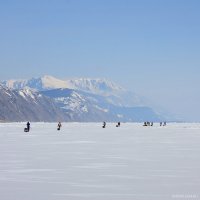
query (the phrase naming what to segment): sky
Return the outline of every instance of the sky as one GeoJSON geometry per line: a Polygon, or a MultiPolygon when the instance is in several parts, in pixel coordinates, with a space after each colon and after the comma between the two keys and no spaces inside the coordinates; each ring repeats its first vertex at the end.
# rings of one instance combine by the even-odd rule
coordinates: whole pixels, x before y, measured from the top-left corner
{"type": "Polygon", "coordinates": [[[32,1],[28,0],[0,0],[0,80],[22,78],[38,77],[44,75],[52,75],[59,78],[84,77],[97,78],[107,78],[145,97],[159,106],[164,108],[178,117],[190,121],[200,121],[200,81],[199,77],[200,73],[200,1],[196,0],[78,0],[36,0],[32,1]]]}

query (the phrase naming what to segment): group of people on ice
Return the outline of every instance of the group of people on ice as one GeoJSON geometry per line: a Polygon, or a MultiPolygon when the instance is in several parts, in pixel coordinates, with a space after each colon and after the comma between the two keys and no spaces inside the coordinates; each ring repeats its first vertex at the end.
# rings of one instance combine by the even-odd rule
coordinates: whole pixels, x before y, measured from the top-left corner
{"type": "MultiPolygon", "coordinates": [[[[154,125],[153,122],[147,122],[149,121],[145,122],[144,122],[143,126],[153,126],[154,125]]],[[[168,124],[165,122],[160,122],[160,126],[166,126],[168,124]]]]}
{"type": "MultiPolygon", "coordinates": [[[[29,132],[30,130],[30,122],[28,121],[26,125],[28,127],[24,128],[24,132],[29,132]]],[[[62,126],[61,122],[58,122],[57,129],[59,131],[60,131],[62,126]]],[[[102,128],[106,128],[106,122],[103,122],[103,124],[102,128]]],[[[121,123],[119,121],[116,126],[116,127],[120,127],[121,123]]]]}
{"type": "Polygon", "coordinates": [[[147,122],[149,121],[143,123],[145,124],[142,126],[153,126],[153,122],[147,122]]]}
{"type": "MultiPolygon", "coordinates": [[[[29,132],[30,130],[30,122],[28,121],[26,125],[26,128],[24,128],[24,132],[29,132]]],[[[61,122],[58,122],[57,129],[59,131],[60,131],[62,126],[61,122]]]]}
{"type": "MultiPolygon", "coordinates": [[[[102,128],[106,128],[106,122],[104,120],[102,127],[102,128]]],[[[120,127],[121,123],[119,121],[116,126],[116,127],[120,127]]]]}
{"type": "Polygon", "coordinates": [[[168,124],[165,122],[160,122],[160,126],[166,126],[168,124]]]}
{"type": "MultiPolygon", "coordinates": [[[[29,132],[30,130],[30,122],[28,121],[26,125],[28,127],[24,128],[24,132],[29,132]]],[[[153,122],[147,122],[149,121],[145,122],[144,122],[143,126],[153,126],[154,125],[153,122]]],[[[60,131],[62,126],[61,122],[58,122],[57,129],[59,131],[60,131]]],[[[160,122],[160,126],[166,126],[166,122],[160,122]]],[[[106,123],[104,120],[102,127],[102,128],[106,128],[106,123]]],[[[116,127],[120,127],[121,123],[119,121],[116,126],[116,127]]]]}

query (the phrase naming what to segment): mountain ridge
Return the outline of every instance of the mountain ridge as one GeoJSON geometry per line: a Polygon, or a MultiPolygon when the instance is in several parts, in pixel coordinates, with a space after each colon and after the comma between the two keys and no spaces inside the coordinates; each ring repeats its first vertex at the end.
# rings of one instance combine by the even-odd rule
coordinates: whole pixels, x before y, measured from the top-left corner
{"type": "Polygon", "coordinates": [[[78,90],[95,94],[106,96],[108,100],[111,103],[120,106],[143,106],[146,104],[145,100],[140,97],[131,91],[127,90],[126,89],[111,81],[104,78],[98,78],[94,79],[90,78],[84,78],[62,79],[58,79],[52,76],[47,75],[37,78],[25,79],[21,79],[4,81],[0,82],[5,86],[10,88],[11,89],[15,89],[19,90],[28,87],[35,90],[39,91],[43,91],[55,89],[65,88],[78,90]]]}
{"type": "MultiPolygon", "coordinates": [[[[64,120],[73,121],[139,121],[157,121],[164,120],[164,116],[157,113],[150,107],[146,105],[142,98],[138,96],[133,92],[129,91],[115,83],[106,79],[75,78],[73,79],[60,79],[50,76],[46,75],[42,77],[20,80],[13,80],[5,81],[1,82],[3,86],[7,88],[12,91],[18,91],[19,95],[24,96],[24,90],[30,93],[30,95],[36,94],[41,95],[42,98],[50,104],[54,105],[59,115],[63,117],[64,120]]],[[[34,105],[34,98],[29,98],[29,101],[34,105]]],[[[45,109],[47,108],[43,105],[45,109]]],[[[56,119],[52,118],[54,120],[56,119]]]]}

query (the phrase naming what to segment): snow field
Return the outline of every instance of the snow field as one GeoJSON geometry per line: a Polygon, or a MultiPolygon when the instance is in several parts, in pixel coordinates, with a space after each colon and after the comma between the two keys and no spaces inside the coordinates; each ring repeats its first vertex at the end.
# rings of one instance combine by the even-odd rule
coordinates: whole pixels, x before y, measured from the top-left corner
{"type": "Polygon", "coordinates": [[[2,200],[115,200],[153,200],[186,199],[200,199],[200,124],[169,124],[165,127],[161,127],[157,124],[152,127],[143,127],[142,124],[132,123],[128,123],[122,124],[120,128],[116,128],[114,124],[107,124],[106,130],[101,128],[102,123],[63,123],[61,131],[57,131],[57,123],[31,123],[31,129],[30,133],[23,133],[25,123],[0,123],[0,195],[2,200]]]}

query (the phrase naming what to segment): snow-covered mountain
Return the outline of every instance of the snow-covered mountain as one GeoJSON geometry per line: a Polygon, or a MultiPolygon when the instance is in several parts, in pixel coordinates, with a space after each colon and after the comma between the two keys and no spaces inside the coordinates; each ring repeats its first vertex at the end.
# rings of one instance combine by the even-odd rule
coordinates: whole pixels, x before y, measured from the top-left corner
{"type": "Polygon", "coordinates": [[[130,122],[137,121],[159,121],[163,119],[163,117],[156,113],[149,107],[131,107],[117,106],[112,104],[108,102],[106,97],[100,95],[89,93],[82,91],[70,89],[57,89],[44,91],[43,90],[42,94],[49,97],[53,99],[62,110],[70,116],[71,121],[125,121],[123,122],[132,121],[130,122]]]}
{"type": "Polygon", "coordinates": [[[29,89],[17,90],[11,90],[8,88],[0,84],[0,120],[3,121],[28,121],[26,120],[33,121],[52,121],[65,120],[67,119],[67,115],[59,108],[53,100],[41,94],[42,93],[35,92],[29,89]]]}
{"type": "Polygon", "coordinates": [[[101,79],[79,78],[62,80],[54,77],[53,76],[45,75],[46,76],[35,78],[27,79],[9,80],[1,82],[4,85],[12,89],[22,89],[25,87],[31,87],[29,88],[35,89],[39,91],[41,90],[45,90],[63,88],[75,89],[79,90],[93,93],[98,94],[109,94],[113,92],[123,91],[124,89],[116,84],[110,81],[105,79],[101,79]]]}
{"type": "Polygon", "coordinates": [[[26,87],[39,91],[41,91],[51,89],[62,88],[66,88],[68,87],[66,81],[61,80],[51,76],[43,76],[43,77],[27,79],[11,80],[1,82],[2,84],[3,85],[11,89],[15,89],[18,90],[23,89],[26,87]]]}
{"type": "Polygon", "coordinates": [[[74,79],[66,80],[68,87],[69,88],[78,90],[83,91],[89,93],[100,95],[105,97],[109,103],[110,103],[117,106],[144,106],[146,102],[145,102],[144,98],[140,97],[133,92],[129,91],[115,83],[106,79],[92,79],[84,78],[80,78],[78,79],[74,79]]]}
{"type": "Polygon", "coordinates": [[[99,95],[106,97],[107,101],[112,104],[118,106],[145,106],[146,104],[145,100],[137,95],[131,91],[129,91],[120,86],[113,82],[106,79],[101,79],[97,78],[97,79],[84,78],[68,79],[64,80],[58,79],[54,77],[47,75],[39,78],[33,78],[25,80],[12,80],[4,81],[1,83],[5,86],[9,87],[11,89],[18,89],[16,90],[22,89],[26,87],[39,91],[43,91],[55,89],[64,88],[73,89],[99,95]]]}
{"type": "Polygon", "coordinates": [[[117,93],[123,91],[125,91],[125,89],[115,83],[110,81],[106,79],[102,79],[98,78],[97,79],[83,78],[78,78],[74,79],[67,79],[66,82],[69,88],[74,89],[75,89],[92,93],[96,94],[105,95],[110,95],[110,93],[117,93]]]}
{"type": "MultiPolygon", "coordinates": [[[[162,116],[157,113],[151,108],[147,106],[146,102],[142,98],[118,85],[106,79],[94,79],[84,78],[61,80],[51,76],[44,76],[39,78],[34,78],[26,80],[15,80],[3,81],[2,84],[8,89],[14,93],[18,93],[23,98],[32,103],[34,103],[34,97],[37,95],[42,95],[44,101],[50,101],[54,107],[60,115],[64,115],[64,119],[70,121],[140,121],[158,121],[164,119],[162,116]]],[[[51,109],[50,102],[45,103],[43,102],[38,105],[43,105],[44,109],[51,109]]],[[[38,115],[41,113],[38,110],[38,115]]],[[[55,119],[53,117],[50,121],[55,119]]]]}
{"type": "Polygon", "coordinates": [[[97,98],[93,97],[90,93],[87,94],[83,92],[72,89],[54,89],[56,90],[51,90],[43,91],[42,94],[49,97],[53,99],[62,110],[70,116],[70,120],[73,121],[104,121],[102,120],[114,121],[114,116],[111,116],[111,113],[101,104],[105,103],[106,104],[102,98],[102,97],[97,98]]]}

